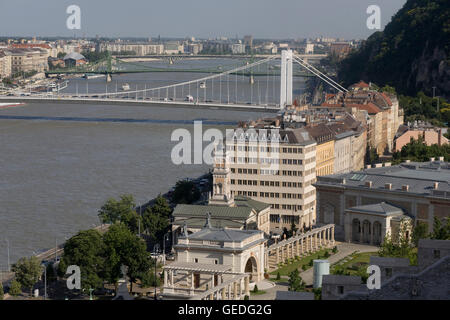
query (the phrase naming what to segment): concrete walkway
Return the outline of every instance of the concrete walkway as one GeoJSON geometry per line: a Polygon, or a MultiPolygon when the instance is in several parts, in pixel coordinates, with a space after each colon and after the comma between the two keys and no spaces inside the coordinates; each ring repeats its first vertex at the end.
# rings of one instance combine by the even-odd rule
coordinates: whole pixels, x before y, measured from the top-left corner
{"type": "MultiPolygon", "coordinates": [[[[332,255],[327,259],[330,263],[330,266],[342,259],[350,255],[356,251],[361,252],[377,252],[380,247],[367,245],[351,243],[336,242],[336,244],[338,251],[336,254],[332,255]]],[[[288,276],[282,276],[281,278],[286,281],[275,283],[275,287],[264,290],[267,292],[265,294],[259,295],[250,296],[250,300],[274,300],[276,296],[276,291],[288,291],[288,276]]],[[[313,269],[312,267],[307,270],[299,273],[306,285],[313,285],[313,269]]]]}

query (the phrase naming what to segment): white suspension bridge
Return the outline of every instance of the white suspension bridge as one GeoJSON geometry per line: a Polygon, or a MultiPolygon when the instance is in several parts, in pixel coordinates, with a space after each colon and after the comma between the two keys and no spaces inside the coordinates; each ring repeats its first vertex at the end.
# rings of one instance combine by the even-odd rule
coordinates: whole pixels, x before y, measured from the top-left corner
{"type": "Polygon", "coordinates": [[[348,91],[338,83],[297,55],[290,50],[283,50],[281,54],[272,56],[238,67],[229,70],[192,80],[155,87],[149,88],[145,85],[139,89],[137,84],[134,89],[129,88],[118,90],[117,83],[115,90],[109,90],[106,84],[104,92],[89,92],[88,80],[84,92],[80,92],[77,82],[76,93],[63,93],[58,90],[56,94],[47,92],[16,96],[0,96],[0,100],[9,101],[43,101],[85,103],[123,104],[127,103],[136,104],[152,104],[176,106],[186,106],[204,108],[238,109],[277,112],[293,104],[293,80],[294,66],[308,72],[317,77],[339,92],[348,91]]]}

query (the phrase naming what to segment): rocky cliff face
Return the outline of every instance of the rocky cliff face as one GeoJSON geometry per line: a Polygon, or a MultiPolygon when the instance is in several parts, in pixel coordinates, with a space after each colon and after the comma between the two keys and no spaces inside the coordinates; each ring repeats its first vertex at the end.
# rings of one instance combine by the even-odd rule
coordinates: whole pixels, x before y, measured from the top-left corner
{"type": "Polygon", "coordinates": [[[435,85],[437,91],[448,98],[450,94],[450,63],[445,52],[442,48],[436,47],[427,52],[428,42],[421,56],[419,57],[412,63],[410,76],[407,81],[407,87],[416,91],[423,90],[429,92],[435,85]]]}

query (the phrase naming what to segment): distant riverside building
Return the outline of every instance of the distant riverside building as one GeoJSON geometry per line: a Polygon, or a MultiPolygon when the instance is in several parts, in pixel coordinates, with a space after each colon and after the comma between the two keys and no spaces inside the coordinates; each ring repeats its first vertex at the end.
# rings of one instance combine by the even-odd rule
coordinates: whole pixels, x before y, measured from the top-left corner
{"type": "Polygon", "coordinates": [[[33,71],[42,72],[48,69],[48,59],[49,55],[47,50],[39,48],[9,48],[3,51],[11,57],[11,73],[14,74],[20,72],[28,72],[33,71]]]}
{"type": "Polygon", "coordinates": [[[231,44],[231,49],[233,54],[244,54],[245,52],[245,45],[241,43],[231,44]]]}
{"type": "Polygon", "coordinates": [[[293,223],[300,228],[308,228],[315,224],[315,189],[312,185],[316,177],[316,142],[305,129],[269,130],[265,131],[258,128],[253,132],[259,136],[259,142],[252,139],[250,130],[246,131],[237,129],[231,136],[227,136],[226,143],[227,152],[231,153],[230,160],[230,165],[231,174],[230,178],[231,194],[235,196],[245,196],[264,203],[270,204],[270,228],[272,232],[279,233],[285,228],[289,229],[293,223]],[[260,145],[261,139],[266,141],[267,145],[260,145]],[[271,145],[270,141],[279,142],[271,145]]]}
{"type": "Polygon", "coordinates": [[[5,51],[0,50],[0,79],[5,78],[7,78],[11,76],[11,55],[8,53],[3,52],[5,51]]]}
{"type": "Polygon", "coordinates": [[[100,51],[121,52],[135,52],[136,54],[141,56],[146,55],[156,55],[164,53],[164,45],[160,44],[144,43],[145,44],[135,43],[102,43],[100,46],[100,51]]]}
{"type": "Polygon", "coordinates": [[[348,55],[350,52],[351,48],[351,44],[346,42],[334,42],[336,43],[331,43],[330,50],[331,51],[331,55],[335,56],[341,59],[348,55]]]}
{"type": "Polygon", "coordinates": [[[63,59],[65,67],[66,66],[77,66],[82,65],[87,63],[87,59],[82,55],[81,54],[76,52],[74,52],[67,54],[63,59]]]}
{"type": "Polygon", "coordinates": [[[393,166],[388,163],[356,172],[319,177],[314,185],[317,190],[317,219],[319,224],[327,224],[334,223],[336,227],[336,238],[340,240],[377,244],[381,243],[387,233],[395,236],[400,222],[410,219],[413,226],[419,223],[425,224],[430,232],[432,231],[434,218],[442,219],[450,216],[450,164],[441,157],[424,163],[408,162],[393,166]]]}

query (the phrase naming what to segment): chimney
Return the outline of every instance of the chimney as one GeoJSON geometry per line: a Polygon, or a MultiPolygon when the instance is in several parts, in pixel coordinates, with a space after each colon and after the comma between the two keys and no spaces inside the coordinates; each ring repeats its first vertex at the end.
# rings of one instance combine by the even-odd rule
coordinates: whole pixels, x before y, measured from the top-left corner
{"type": "Polygon", "coordinates": [[[392,188],[392,183],[386,183],[385,185],[385,189],[391,190],[392,188]]]}
{"type": "Polygon", "coordinates": [[[439,182],[434,182],[434,189],[437,190],[439,186],[439,182]]]}
{"type": "Polygon", "coordinates": [[[409,185],[402,185],[402,191],[409,191],[409,185]]]}
{"type": "Polygon", "coordinates": [[[372,181],[366,181],[365,184],[366,187],[371,188],[372,186],[372,181]]]}

